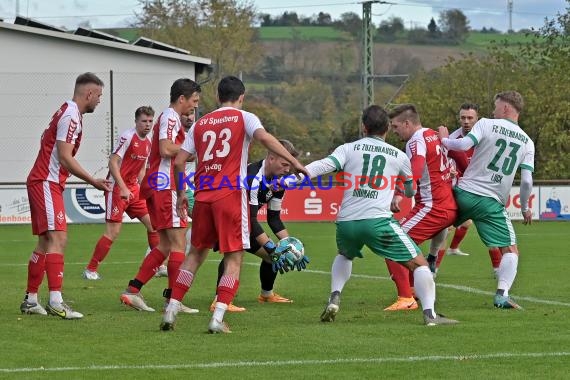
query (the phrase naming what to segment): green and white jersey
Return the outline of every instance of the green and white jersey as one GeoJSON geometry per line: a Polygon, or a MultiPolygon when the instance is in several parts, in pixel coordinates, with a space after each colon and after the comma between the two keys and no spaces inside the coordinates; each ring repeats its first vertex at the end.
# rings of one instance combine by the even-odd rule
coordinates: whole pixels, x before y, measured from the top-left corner
{"type": "Polygon", "coordinates": [[[387,143],[382,139],[374,137],[366,137],[357,141],[339,146],[328,158],[334,163],[336,170],[340,172],[341,182],[339,186],[344,187],[343,199],[337,220],[342,221],[358,220],[385,217],[391,217],[390,205],[394,194],[396,183],[399,178],[405,181],[412,181],[412,174],[410,161],[405,153],[387,143]]]}
{"type": "Polygon", "coordinates": [[[529,137],[515,122],[505,119],[490,119],[482,118],[475,124],[470,132],[466,137],[474,141],[475,147],[471,160],[463,176],[459,181],[458,187],[472,193],[493,198],[505,205],[509,195],[516,172],[519,167],[534,171],[534,157],[535,151],[533,142],[529,137]]]}

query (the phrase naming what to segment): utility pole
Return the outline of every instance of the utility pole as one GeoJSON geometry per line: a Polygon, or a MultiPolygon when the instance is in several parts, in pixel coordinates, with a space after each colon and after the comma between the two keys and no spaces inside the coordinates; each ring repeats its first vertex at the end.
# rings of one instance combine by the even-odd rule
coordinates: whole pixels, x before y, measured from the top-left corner
{"type": "Polygon", "coordinates": [[[373,29],[371,23],[371,12],[373,3],[380,3],[380,1],[365,1],[361,3],[363,8],[362,29],[362,71],[361,75],[362,83],[362,108],[365,108],[374,102],[374,95],[373,50],[374,45],[373,42],[373,29]]]}
{"type": "MultiPolygon", "coordinates": [[[[362,107],[363,109],[374,103],[374,67],[373,63],[374,45],[373,37],[374,35],[374,31],[371,20],[372,12],[372,4],[392,4],[385,1],[376,1],[363,1],[362,4],[363,9],[362,26],[362,70],[361,74],[362,86],[362,107]]],[[[362,136],[362,132],[360,132],[360,136],[362,136]]]]}
{"type": "Polygon", "coordinates": [[[507,8],[509,19],[509,26],[508,33],[513,33],[512,20],[513,4],[513,0],[507,0],[507,8]]]}

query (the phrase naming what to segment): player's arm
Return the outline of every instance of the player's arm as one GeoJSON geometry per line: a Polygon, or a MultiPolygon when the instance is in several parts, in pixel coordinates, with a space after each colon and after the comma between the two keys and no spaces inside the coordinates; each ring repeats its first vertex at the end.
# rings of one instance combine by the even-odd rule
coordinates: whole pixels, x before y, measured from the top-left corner
{"type": "Polygon", "coordinates": [[[281,219],[281,207],[283,198],[285,194],[285,190],[281,190],[274,193],[267,206],[267,222],[270,228],[275,235],[280,239],[285,238],[289,236],[284,224],[281,219]]]}
{"type": "Polygon", "coordinates": [[[121,198],[129,199],[132,195],[132,194],[126,185],[122,177],[120,172],[121,158],[119,155],[113,153],[110,157],[108,165],[109,166],[109,170],[115,181],[120,190],[120,194],[121,198]]]}
{"type": "Polygon", "coordinates": [[[193,126],[187,135],[176,156],[174,162],[174,177],[177,194],[177,212],[180,217],[187,217],[188,213],[188,200],[186,196],[184,183],[181,183],[181,179],[186,177],[185,171],[186,163],[195,152],[196,154],[193,136],[193,126]]]}
{"type": "Polygon", "coordinates": [[[520,196],[521,211],[523,215],[524,219],[524,224],[531,224],[531,219],[532,213],[529,207],[529,200],[532,192],[533,182],[532,174],[531,170],[526,169],[522,168],[521,171],[520,196]]]}
{"type": "Polygon", "coordinates": [[[142,181],[144,177],[146,171],[146,167],[148,160],[149,159],[147,159],[139,172],[137,176],[137,180],[139,184],[143,182],[142,181]]]}
{"type": "Polygon", "coordinates": [[[73,175],[83,180],[98,189],[104,191],[110,191],[111,189],[109,183],[106,179],[100,179],[92,177],[79,163],[73,156],[74,144],[58,140],[57,142],[58,158],[61,165],[73,175]]]}
{"type": "Polygon", "coordinates": [[[251,230],[251,234],[262,247],[271,240],[265,232],[262,227],[257,218],[260,207],[259,205],[249,203],[250,220],[251,230]]]}
{"type": "Polygon", "coordinates": [[[478,144],[482,134],[482,124],[485,119],[481,119],[474,125],[471,131],[468,135],[463,138],[459,139],[449,139],[449,132],[446,126],[440,126],[438,129],[438,133],[441,143],[449,150],[462,151],[466,151],[470,149],[474,146],[478,144]]]}
{"type": "Polygon", "coordinates": [[[257,128],[253,133],[253,138],[262,144],[265,148],[288,161],[296,172],[304,174],[308,176],[309,174],[304,166],[286,150],[283,146],[274,136],[269,133],[263,128],[257,128]]]}
{"type": "Polygon", "coordinates": [[[160,140],[159,141],[159,148],[160,154],[162,158],[171,158],[175,156],[179,153],[180,149],[180,145],[175,144],[174,142],[169,139],[162,139],[160,140]]]}

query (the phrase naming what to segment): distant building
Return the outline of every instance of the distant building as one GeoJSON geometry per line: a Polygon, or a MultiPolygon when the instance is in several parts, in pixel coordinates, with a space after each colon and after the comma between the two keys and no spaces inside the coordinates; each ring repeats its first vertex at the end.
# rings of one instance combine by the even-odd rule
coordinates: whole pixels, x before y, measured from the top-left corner
{"type": "Polygon", "coordinates": [[[46,128],[52,115],[63,102],[71,98],[75,79],[78,74],[88,71],[96,73],[105,83],[103,100],[94,113],[84,117],[84,141],[77,157],[89,172],[105,175],[109,152],[116,136],[134,125],[134,111],[140,105],[151,105],[158,114],[169,104],[169,88],[175,79],[183,77],[193,79],[209,67],[211,59],[193,56],[188,51],[142,37],[130,45],[126,40],[104,33],[79,27],[73,34],[51,26],[18,16],[14,24],[0,22],[0,127],[3,137],[0,141],[0,183],[13,182],[24,182],[36,156],[42,131],[46,128]]]}

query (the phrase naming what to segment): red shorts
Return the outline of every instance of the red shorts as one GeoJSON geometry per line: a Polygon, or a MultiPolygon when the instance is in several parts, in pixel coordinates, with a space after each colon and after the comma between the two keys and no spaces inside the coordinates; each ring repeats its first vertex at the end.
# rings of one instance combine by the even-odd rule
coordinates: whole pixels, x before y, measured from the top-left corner
{"type": "Polygon", "coordinates": [[[176,191],[167,189],[169,190],[154,191],[150,197],[145,201],[153,228],[157,231],[174,228],[187,228],[188,223],[186,218],[180,218],[177,214],[176,207],[177,195],[176,191]]]}
{"type": "Polygon", "coordinates": [[[48,231],[67,231],[66,216],[63,197],[63,189],[58,183],[47,181],[43,181],[27,185],[28,201],[29,199],[33,235],[41,235],[48,231]]]}
{"type": "Polygon", "coordinates": [[[219,250],[223,253],[229,253],[249,249],[250,245],[249,230],[249,212],[246,189],[242,189],[242,191],[233,191],[227,196],[211,203],[208,203],[196,200],[194,205],[191,244],[197,248],[212,248],[215,243],[219,243],[219,250]]]}
{"type": "Polygon", "coordinates": [[[449,210],[423,204],[416,204],[409,214],[400,221],[401,227],[412,239],[418,245],[438,234],[439,232],[453,224],[457,216],[457,210],[449,210]]]}
{"type": "Polygon", "coordinates": [[[138,185],[129,186],[129,189],[133,195],[129,200],[121,198],[118,186],[114,187],[113,192],[105,192],[106,216],[106,221],[110,222],[121,223],[123,218],[123,214],[125,211],[131,219],[138,218],[140,219],[148,213],[147,205],[145,200],[139,198],[139,193],[140,189],[138,185]]]}

